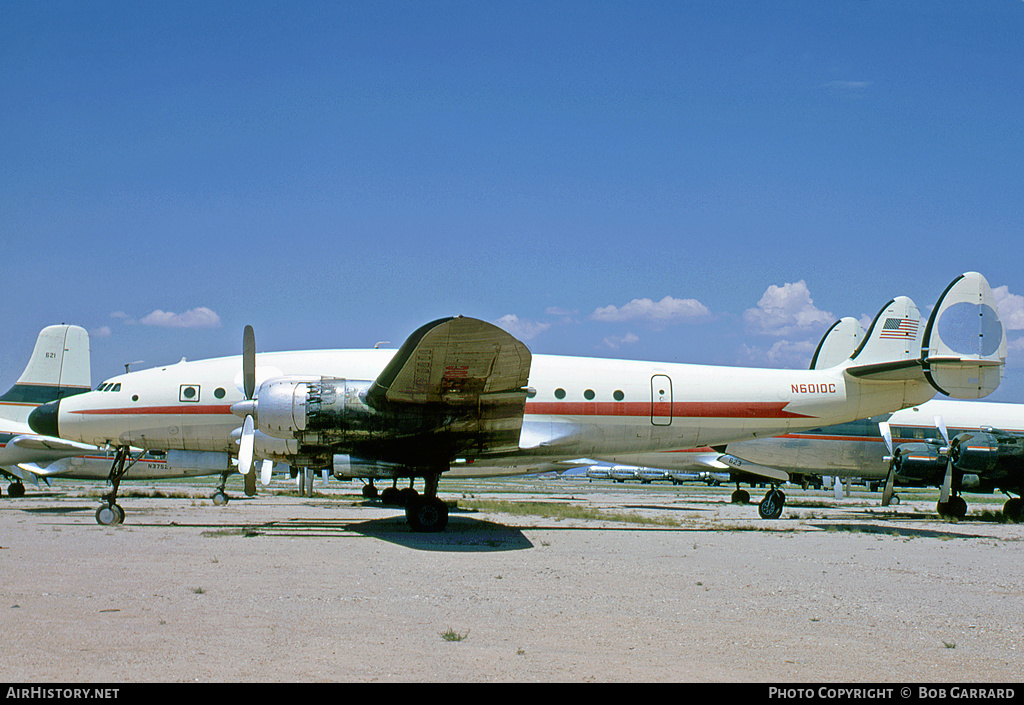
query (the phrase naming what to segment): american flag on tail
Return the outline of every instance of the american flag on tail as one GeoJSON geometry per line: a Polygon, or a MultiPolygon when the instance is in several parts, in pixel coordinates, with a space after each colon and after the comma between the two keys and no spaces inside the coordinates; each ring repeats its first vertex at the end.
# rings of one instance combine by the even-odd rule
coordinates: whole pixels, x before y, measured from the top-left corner
{"type": "Polygon", "coordinates": [[[919,326],[919,320],[913,319],[889,318],[884,322],[879,338],[888,339],[912,339],[916,337],[919,326]]]}

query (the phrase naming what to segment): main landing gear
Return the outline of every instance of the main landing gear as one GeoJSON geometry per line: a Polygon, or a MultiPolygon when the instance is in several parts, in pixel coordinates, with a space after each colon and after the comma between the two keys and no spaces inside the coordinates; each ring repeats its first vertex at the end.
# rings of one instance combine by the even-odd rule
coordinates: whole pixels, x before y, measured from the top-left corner
{"type": "MultiPolygon", "coordinates": [[[[1003,509],[1004,517],[1009,521],[1015,523],[1020,523],[1024,522],[1024,500],[1021,496],[1015,497],[1010,496],[1004,504],[1003,509]]],[[[1024,494],[1024,488],[1017,493],[1024,494]]]]}
{"type": "MultiPolygon", "coordinates": [[[[405,508],[407,522],[412,530],[419,532],[439,532],[444,530],[448,525],[449,506],[437,496],[439,473],[426,474],[424,492],[421,496],[414,488],[411,481],[409,487],[401,489],[397,488],[397,480],[389,487],[380,492],[380,499],[383,504],[401,506],[405,508]]],[[[372,482],[363,487],[363,495],[369,497],[368,492],[376,493],[375,486],[372,491],[366,488],[373,487],[372,482]]]]}
{"type": "MultiPolygon", "coordinates": [[[[758,505],[758,510],[759,514],[762,519],[778,519],[781,515],[784,509],[786,497],[783,491],[773,484],[763,499],[758,505]]],[[[731,503],[744,505],[750,503],[750,494],[745,490],[740,488],[739,482],[737,482],[737,489],[731,494],[731,503]]]]}
{"type": "Polygon", "coordinates": [[[778,519],[781,515],[785,505],[785,494],[774,485],[766,494],[764,498],[758,505],[758,512],[762,519],[778,519]]]}

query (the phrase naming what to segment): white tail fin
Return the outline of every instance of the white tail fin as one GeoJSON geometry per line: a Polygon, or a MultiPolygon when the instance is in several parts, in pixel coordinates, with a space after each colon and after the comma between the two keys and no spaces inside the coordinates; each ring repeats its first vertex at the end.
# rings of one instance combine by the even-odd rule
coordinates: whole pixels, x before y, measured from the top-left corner
{"type": "Polygon", "coordinates": [[[88,333],[82,327],[70,325],[55,325],[44,328],[39,334],[30,360],[14,386],[0,397],[0,413],[5,418],[16,418],[20,421],[36,405],[89,390],[91,385],[89,340],[88,333]],[[8,406],[16,411],[7,413],[8,406]]]}
{"type": "Polygon", "coordinates": [[[923,336],[921,358],[926,377],[936,389],[947,396],[972,399],[986,396],[997,388],[1001,380],[1007,346],[1005,331],[998,314],[995,299],[986,279],[980,273],[968,272],[953,281],[939,299],[930,317],[923,336]]]}
{"type": "Polygon", "coordinates": [[[935,306],[926,326],[921,327],[919,313],[915,305],[905,297],[894,298],[877,316],[861,344],[852,356],[844,372],[851,377],[870,382],[925,380],[936,390],[948,396],[964,399],[977,399],[988,395],[999,386],[1005,361],[1007,343],[1004,328],[998,316],[993,293],[984,277],[973,271],[960,276],[948,286],[935,306]]]}
{"type": "Polygon", "coordinates": [[[865,368],[879,366],[902,368],[918,366],[922,328],[919,310],[912,300],[904,296],[900,296],[887,303],[876,316],[860,344],[850,357],[856,368],[865,368]]]}
{"type": "Polygon", "coordinates": [[[826,369],[840,364],[850,358],[859,346],[864,336],[864,329],[857,320],[851,317],[847,317],[835,322],[826,332],[819,343],[812,358],[810,369],[826,369]]]}

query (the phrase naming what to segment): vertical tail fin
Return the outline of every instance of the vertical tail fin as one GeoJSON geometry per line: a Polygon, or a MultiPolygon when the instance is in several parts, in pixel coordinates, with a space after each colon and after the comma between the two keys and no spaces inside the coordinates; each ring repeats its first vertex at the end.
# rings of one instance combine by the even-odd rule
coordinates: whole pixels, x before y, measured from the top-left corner
{"type": "Polygon", "coordinates": [[[862,366],[875,364],[902,365],[918,359],[920,353],[922,332],[920,312],[912,300],[904,296],[900,296],[887,303],[876,316],[860,344],[850,358],[855,365],[862,366]]]}
{"type": "Polygon", "coordinates": [[[999,318],[993,293],[984,277],[975,271],[960,276],[948,286],[936,304],[925,327],[921,330],[919,311],[909,299],[901,296],[887,304],[875,319],[866,336],[843,370],[848,376],[868,382],[906,381],[923,378],[936,390],[948,396],[961,399],[977,399],[988,395],[999,386],[1005,362],[1007,344],[1004,327],[999,318]]]}
{"type": "Polygon", "coordinates": [[[36,405],[89,390],[91,386],[89,338],[87,332],[82,327],[62,324],[46,327],[39,334],[29,362],[13,387],[0,397],[0,402],[24,405],[36,405]]]}
{"type": "Polygon", "coordinates": [[[994,296],[985,277],[976,272],[968,272],[955,279],[943,293],[930,316],[921,344],[921,357],[926,378],[940,392],[951,397],[971,399],[985,397],[997,388],[1001,380],[1007,349],[1005,329],[999,317],[994,296]]]}
{"type": "Polygon", "coordinates": [[[849,359],[864,338],[864,330],[858,321],[850,316],[835,322],[826,332],[819,343],[811,360],[810,369],[826,369],[837,365],[849,359]]]}

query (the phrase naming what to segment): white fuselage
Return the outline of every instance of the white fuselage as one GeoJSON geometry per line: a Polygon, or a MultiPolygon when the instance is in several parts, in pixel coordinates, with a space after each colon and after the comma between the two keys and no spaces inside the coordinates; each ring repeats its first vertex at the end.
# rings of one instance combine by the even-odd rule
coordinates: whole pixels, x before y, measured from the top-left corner
{"type": "MultiPolygon", "coordinates": [[[[941,439],[936,418],[941,418],[950,438],[963,431],[976,431],[988,426],[1012,433],[1024,433],[1024,404],[932,399],[926,403],[850,423],[804,431],[793,431],[770,438],[760,438],[728,444],[726,452],[747,461],[796,474],[847,477],[884,480],[888,471],[888,448],[877,423],[887,421],[890,427],[894,447],[909,443],[941,439]]],[[[667,451],[641,455],[642,461],[656,467],[688,467],[694,469],[708,469],[702,457],[709,448],[691,451],[667,451]]]]}
{"type": "MultiPolygon", "coordinates": [[[[638,461],[644,454],[722,444],[846,422],[925,402],[935,391],[925,380],[876,383],[851,380],[839,367],[823,370],[784,370],[723,367],[545,355],[533,355],[519,452],[454,460],[453,474],[502,474],[533,471],[532,465],[563,459],[589,457],[657,467],[673,467],[638,461]]],[[[100,445],[131,445],[145,449],[237,452],[236,433],[242,421],[230,411],[232,404],[243,400],[240,356],[173,364],[111,378],[94,391],[61,400],[58,432],[65,439],[100,445]]],[[[374,380],[395,353],[388,349],[259,353],[256,363],[257,382],[286,375],[311,375],[356,380],[374,380]]],[[[294,442],[264,438],[262,456],[285,460],[294,442]]]]}

